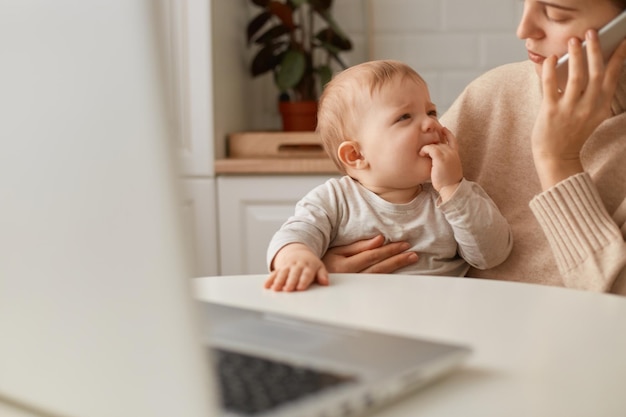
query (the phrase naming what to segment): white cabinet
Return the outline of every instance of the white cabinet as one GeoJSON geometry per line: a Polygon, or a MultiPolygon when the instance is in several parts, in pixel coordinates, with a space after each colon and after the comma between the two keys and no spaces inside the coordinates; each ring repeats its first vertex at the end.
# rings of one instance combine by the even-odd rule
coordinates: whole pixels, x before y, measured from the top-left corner
{"type": "Polygon", "coordinates": [[[220,274],[227,275],[262,273],[267,272],[266,261],[266,250],[272,236],[289,216],[293,214],[295,205],[308,191],[327,180],[333,175],[247,176],[217,176],[220,261],[220,274]]]}

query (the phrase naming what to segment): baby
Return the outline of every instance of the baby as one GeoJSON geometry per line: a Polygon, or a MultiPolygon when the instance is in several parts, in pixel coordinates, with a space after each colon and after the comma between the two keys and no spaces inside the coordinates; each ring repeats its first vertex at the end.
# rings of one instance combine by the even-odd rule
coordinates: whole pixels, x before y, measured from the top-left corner
{"type": "Polygon", "coordinates": [[[273,237],[268,248],[267,258],[270,275],[263,286],[278,291],[306,290],[313,282],[323,285],[329,285],[328,273],[321,259],[328,248],[347,244],[381,234],[389,241],[407,241],[419,257],[419,261],[396,272],[408,274],[464,276],[470,265],[480,269],[490,268],[504,262],[512,248],[512,234],[508,224],[494,203],[479,185],[464,179],[455,136],[438,122],[436,105],[432,103],[426,83],[412,68],[401,62],[389,60],[379,60],[356,65],[341,72],[326,86],[319,103],[317,131],[329,156],[345,176],[329,180],[311,191],[297,203],[294,216],[290,217],[273,237]]]}

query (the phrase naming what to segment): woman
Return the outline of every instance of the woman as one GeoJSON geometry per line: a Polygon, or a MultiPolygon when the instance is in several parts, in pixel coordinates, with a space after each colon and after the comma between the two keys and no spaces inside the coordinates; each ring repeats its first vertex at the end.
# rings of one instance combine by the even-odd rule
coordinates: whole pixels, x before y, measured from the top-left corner
{"type": "MultiPolygon", "coordinates": [[[[526,0],[517,35],[524,40],[530,60],[496,68],[471,83],[442,118],[442,123],[456,135],[460,143],[465,176],[481,185],[497,204],[513,228],[514,247],[509,259],[499,266],[486,271],[469,270],[468,276],[527,282],[597,291],[626,294],[626,87],[626,72],[623,65],[626,58],[626,41],[619,46],[607,64],[603,63],[596,31],[626,8],[626,0],[553,0],[548,3],[537,0],[526,0]],[[566,52],[570,53],[569,76],[564,92],[557,87],[555,68],[557,58],[566,52]],[[581,39],[587,39],[587,65],[584,60],[581,39]]],[[[390,272],[415,261],[415,254],[406,252],[404,241],[383,246],[381,237],[330,250],[323,260],[330,272],[390,272]]]]}

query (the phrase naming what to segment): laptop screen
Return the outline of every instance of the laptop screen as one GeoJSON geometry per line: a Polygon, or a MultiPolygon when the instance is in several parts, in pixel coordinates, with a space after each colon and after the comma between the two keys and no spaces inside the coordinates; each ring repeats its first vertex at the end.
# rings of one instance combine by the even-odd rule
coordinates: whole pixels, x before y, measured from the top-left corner
{"type": "Polygon", "coordinates": [[[43,415],[68,416],[215,416],[206,353],[201,346],[197,311],[192,303],[185,237],[181,234],[179,208],[169,132],[159,27],[160,13],[167,2],[150,0],[12,0],[0,2],[0,47],[2,51],[0,147],[0,230],[0,400],[43,415]]]}

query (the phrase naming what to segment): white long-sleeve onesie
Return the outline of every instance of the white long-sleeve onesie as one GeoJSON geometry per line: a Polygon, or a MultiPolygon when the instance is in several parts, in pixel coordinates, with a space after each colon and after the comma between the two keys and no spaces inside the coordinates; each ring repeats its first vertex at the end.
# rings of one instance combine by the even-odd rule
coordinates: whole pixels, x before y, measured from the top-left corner
{"type": "Polygon", "coordinates": [[[396,273],[431,275],[463,276],[471,266],[481,269],[492,267],[504,261],[510,252],[513,244],[510,227],[493,202],[478,184],[463,179],[454,194],[447,202],[441,203],[438,194],[429,183],[423,185],[423,191],[412,201],[405,204],[389,203],[347,176],[336,179],[331,179],[311,191],[297,203],[294,215],[288,219],[274,235],[269,245],[267,255],[268,268],[279,249],[286,245],[297,242],[305,244],[321,258],[329,248],[345,245],[381,234],[385,236],[387,242],[408,241],[411,245],[410,250],[419,253],[419,262],[400,269],[396,273]]]}

